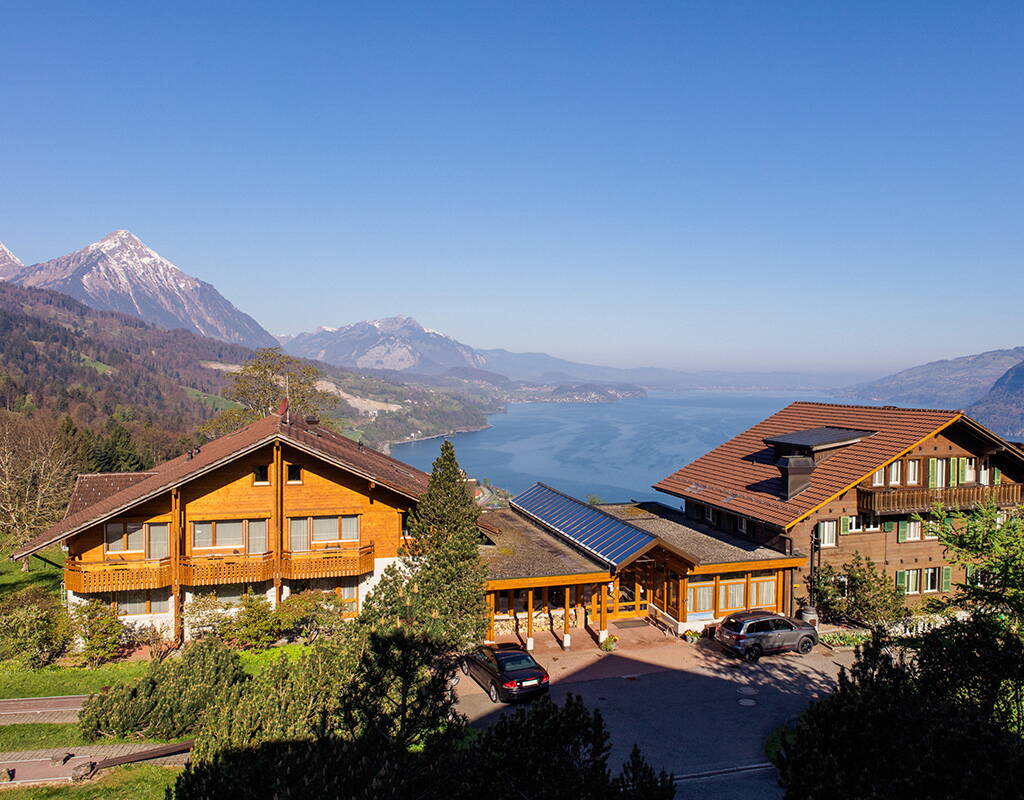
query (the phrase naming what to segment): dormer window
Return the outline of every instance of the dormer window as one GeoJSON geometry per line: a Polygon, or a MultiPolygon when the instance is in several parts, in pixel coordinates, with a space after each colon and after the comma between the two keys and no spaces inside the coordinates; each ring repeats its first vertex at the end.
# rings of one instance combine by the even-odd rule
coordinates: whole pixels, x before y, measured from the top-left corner
{"type": "Polygon", "coordinates": [[[889,481],[890,485],[898,485],[901,480],[901,462],[895,461],[889,465],[889,481]]]}
{"type": "Polygon", "coordinates": [[[292,484],[299,484],[303,482],[302,466],[295,464],[287,464],[287,483],[292,484]]]}
{"type": "Polygon", "coordinates": [[[269,485],[269,465],[256,465],[253,470],[253,485],[269,485]]]}
{"type": "Polygon", "coordinates": [[[872,477],[872,486],[884,486],[885,482],[885,469],[880,469],[875,471],[872,477]]]}

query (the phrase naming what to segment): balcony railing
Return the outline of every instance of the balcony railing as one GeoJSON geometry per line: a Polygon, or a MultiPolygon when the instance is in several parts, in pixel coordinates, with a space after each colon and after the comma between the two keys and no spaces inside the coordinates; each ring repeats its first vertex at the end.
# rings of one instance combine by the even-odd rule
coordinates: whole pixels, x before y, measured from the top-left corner
{"type": "Polygon", "coordinates": [[[181,562],[181,584],[191,586],[260,582],[273,579],[275,570],[275,561],[272,553],[248,556],[240,555],[192,557],[181,562]]]}
{"type": "Polygon", "coordinates": [[[861,510],[878,513],[924,512],[938,505],[946,509],[970,509],[993,501],[998,506],[1011,506],[1021,503],[1021,484],[1003,484],[994,486],[964,486],[944,488],[858,488],[858,504],[861,510]]]}
{"type": "Polygon", "coordinates": [[[334,550],[319,550],[286,554],[282,558],[281,576],[286,579],[307,579],[361,575],[372,572],[374,568],[374,548],[371,543],[358,548],[334,550]]]}
{"type": "Polygon", "coordinates": [[[170,585],[172,581],[170,558],[127,562],[104,562],[92,563],[69,560],[65,564],[64,579],[66,590],[78,593],[125,591],[158,588],[170,585]]]}

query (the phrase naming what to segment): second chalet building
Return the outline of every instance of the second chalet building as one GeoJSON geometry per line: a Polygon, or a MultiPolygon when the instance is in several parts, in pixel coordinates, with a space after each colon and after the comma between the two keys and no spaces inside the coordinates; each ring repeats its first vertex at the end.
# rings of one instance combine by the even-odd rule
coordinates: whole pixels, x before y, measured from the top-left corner
{"type": "MultiPolygon", "coordinates": [[[[812,563],[842,564],[858,551],[875,561],[910,598],[945,592],[963,578],[915,515],[928,515],[934,507],[967,509],[991,502],[1004,511],[1020,506],[1024,452],[959,412],[852,406],[795,402],[656,484],[670,501],[589,505],[539,483],[514,498],[509,508],[480,515],[481,553],[488,566],[487,599],[490,638],[516,634],[529,645],[542,629],[569,646],[574,632],[586,629],[603,640],[610,620],[653,615],[680,633],[745,608],[762,607],[790,614],[805,592],[812,563]]],[[[63,580],[69,604],[93,597],[115,605],[120,613],[184,637],[183,608],[198,594],[211,592],[229,603],[248,591],[263,593],[273,605],[292,592],[314,588],[338,594],[353,617],[385,567],[397,558],[406,533],[406,518],[427,486],[428,475],[308,421],[275,414],[143,473],[80,475],[65,519],[12,554],[21,559],[60,542],[67,551],[63,580]]]]}

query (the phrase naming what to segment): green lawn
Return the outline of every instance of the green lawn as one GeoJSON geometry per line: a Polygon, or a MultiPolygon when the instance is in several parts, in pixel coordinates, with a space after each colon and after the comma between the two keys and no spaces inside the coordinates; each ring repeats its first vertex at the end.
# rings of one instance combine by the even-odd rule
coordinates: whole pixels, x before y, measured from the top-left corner
{"type": "MultiPolygon", "coordinates": [[[[29,559],[30,572],[22,572],[20,563],[9,560],[8,553],[0,553],[0,598],[12,592],[34,585],[38,585],[58,594],[63,577],[63,570],[47,564],[34,557],[29,559]]],[[[42,551],[40,555],[57,564],[63,564],[65,559],[63,551],[57,546],[42,551]]]]}
{"type": "Polygon", "coordinates": [[[191,398],[202,402],[214,410],[218,412],[229,409],[240,407],[240,404],[220,396],[206,393],[190,387],[182,387],[191,398]]]}
{"type": "Polygon", "coordinates": [[[104,771],[98,779],[80,784],[62,784],[1,790],[0,795],[5,800],[164,800],[166,789],[174,786],[179,769],[140,764],[120,767],[104,771]]]}
{"type": "MultiPolygon", "coordinates": [[[[0,725],[0,752],[45,749],[63,747],[77,747],[89,743],[82,735],[77,723],[25,723],[23,724],[0,725]]],[[[104,737],[94,744],[112,744],[126,742],[158,741],[135,738],[120,738],[104,737]]]]}

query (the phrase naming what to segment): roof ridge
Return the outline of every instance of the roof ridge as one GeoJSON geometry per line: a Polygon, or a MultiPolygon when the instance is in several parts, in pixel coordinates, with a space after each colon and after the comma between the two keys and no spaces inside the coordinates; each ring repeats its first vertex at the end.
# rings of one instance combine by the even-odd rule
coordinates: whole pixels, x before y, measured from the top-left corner
{"type": "Polygon", "coordinates": [[[78,473],[78,477],[104,476],[119,475],[150,475],[155,474],[152,468],[147,470],[131,471],[103,472],[78,473]]]}
{"type": "Polygon", "coordinates": [[[789,404],[786,408],[796,405],[839,408],[849,408],[877,410],[894,410],[914,412],[956,414],[965,414],[964,409],[940,409],[890,405],[879,405],[814,401],[797,400],[789,404]]]}

